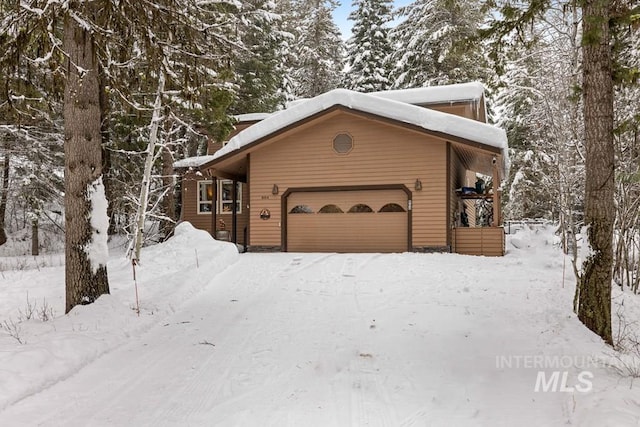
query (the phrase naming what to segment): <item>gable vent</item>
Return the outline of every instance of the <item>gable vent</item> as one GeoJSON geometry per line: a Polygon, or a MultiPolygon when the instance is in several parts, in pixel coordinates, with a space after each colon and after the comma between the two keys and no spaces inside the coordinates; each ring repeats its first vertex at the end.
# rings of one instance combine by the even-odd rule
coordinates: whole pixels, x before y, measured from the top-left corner
{"type": "Polygon", "coordinates": [[[352,150],[353,146],[353,140],[351,136],[347,133],[341,133],[336,136],[333,141],[333,148],[336,153],[343,154],[347,154],[352,150]]]}

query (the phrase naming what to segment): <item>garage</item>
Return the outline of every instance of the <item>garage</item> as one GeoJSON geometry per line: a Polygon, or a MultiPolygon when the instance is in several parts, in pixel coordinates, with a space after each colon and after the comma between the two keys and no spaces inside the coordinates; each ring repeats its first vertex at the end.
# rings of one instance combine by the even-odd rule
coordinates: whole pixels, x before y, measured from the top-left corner
{"type": "Polygon", "coordinates": [[[288,252],[406,252],[409,248],[409,192],[406,188],[354,190],[336,189],[330,190],[292,191],[285,195],[286,216],[285,231],[288,252]]]}

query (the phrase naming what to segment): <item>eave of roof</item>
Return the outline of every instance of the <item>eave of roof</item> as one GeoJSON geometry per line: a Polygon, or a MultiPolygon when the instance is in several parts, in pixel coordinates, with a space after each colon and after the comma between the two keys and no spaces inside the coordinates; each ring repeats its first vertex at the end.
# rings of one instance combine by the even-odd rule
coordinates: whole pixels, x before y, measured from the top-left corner
{"type": "MultiPolygon", "coordinates": [[[[465,83],[405,89],[370,92],[366,94],[380,98],[389,99],[415,105],[423,105],[479,101],[483,99],[485,89],[482,83],[478,82],[470,82],[465,83]]],[[[301,98],[287,103],[287,110],[311,99],[309,98],[301,98]]]]}
{"type": "Polygon", "coordinates": [[[173,163],[173,168],[177,169],[200,168],[203,165],[214,160],[214,155],[205,155],[203,156],[198,156],[185,158],[177,161],[173,163]]]}
{"type": "Polygon", "coordinates": [[[271,113],[248,113],[246,114],[242,114],[233,116],[235,120],[240,123],[247,122],[251,122],[264,120],[265,119],[271,115],[271,113]]]}
{"type": "Polygon", "coordinates": [[[469,101],[478,101],[482,99],[484,94],[484,86],[478,82],[467,83],[406,89],[375,92],[368,94],[376,97],[398,101],[410,104],[419,105],[442,103],[450,103],[469,101]]]}

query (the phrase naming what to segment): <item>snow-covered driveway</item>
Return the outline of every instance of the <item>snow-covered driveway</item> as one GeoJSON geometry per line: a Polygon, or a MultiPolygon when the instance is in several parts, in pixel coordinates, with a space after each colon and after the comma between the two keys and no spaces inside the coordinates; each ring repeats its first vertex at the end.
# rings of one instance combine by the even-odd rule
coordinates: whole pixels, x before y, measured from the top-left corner
{"type": "MultiPolygon", "coordinates": [[[[441,254],[243,254],[238,261],[211,281],[206,288],[152,328],[82,368],[78,373],[0,412],[0,425],[129,426],[441,426],[536,426],[565,424],[570,420],[584,420],[581,394],[556,392],[535,393],[537,368],[498,366],[497,358],[542,355],[600,355],[604,346],[581,326],[571,313],[572,286],[562,289],[562,258],[547,249],[540,254],[528,253],[529,259],[514,254],[498,259],[441,254]]],[[[574,383],[578,369],[570,368],[570,383],[574,383]]],[[[602,386],[597,372],[593,382],[594,390],[602,386]]]]}

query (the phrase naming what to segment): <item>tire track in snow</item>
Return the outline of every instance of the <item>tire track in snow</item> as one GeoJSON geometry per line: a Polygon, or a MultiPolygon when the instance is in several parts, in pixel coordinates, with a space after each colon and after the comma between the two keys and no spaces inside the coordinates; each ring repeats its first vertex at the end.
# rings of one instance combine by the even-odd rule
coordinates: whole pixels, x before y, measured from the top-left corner
{"type": "Polygon", "coordinates": [[[200,365],[196,368],[194,367],[189,377],[179,384],[172,399],[158,411],[154,415],[152,425],[160,425],[167,420],[197,421],[204,413],[212,410],[220,405],[241,399],[259,391],[255,380],[246,380],[250,377],[246,372],[256,372],[255,363],[247,364],[237,355],[245,353],[247,349],[251,347],[251,343],[255,341],[257,334],[246,334],[239,343],[223,342],[216,347],[227,347],[226,356],[221,358],[216,357],[216,348],[210,349],[211,355],[200,361],[200,365]],[[217,366],[227,366],[220,375],[217,371],[217,366]],[[237,371],[238,366],[244,366],[242,373],[237,371]],[[183,400],[182,396],[189,396],[188,401],[183,400]]]}
{"type": "Polygon", "coordinates": [[[298,265],[301,258],[295,257],[285,267],[273,263],[269,266],[275,270],[271,280],[267,278],[264,282],[247,284],[238,273],[227,276],[223,274],[217,280],[221,283],[226,282],[226,289],[232,289],[238,286],[251,289],[253,293],[248,298],[234,303],[236,315],[230,317],[235,320],[221,328],[221,338],[211,350],[211,356],[202,361],[201,365],[193,369],[190,376],[178,386],[174,398],[154,415],[154,423],[162,424],[163,420],[174,419],[179,416],[197,425],[202,423],[211,424],[211,419],[202,419],[207,414],[215,414],[217,424],[233,414],[232,406],[236,403],[257,393],[274,383],[274,379],[270,376],[274,368],[273,363],[269,361],[272,349],[282,337],[274,336],[273,332],[265,335],[263,330],[252,321],[247,320],[253,314],[259,318],[261,313],[254,313],[256,307],[273,307],[276,303],[274,294],[265,291],[274,289],[281,279],[282,274],[293,265],[298,265]],[[257,343],[267,340],[267,344],[256,351],[257,343]],[[190,396],[189,401],[184,401],[180,396],[190,396]],[[241,322],[236,319],[246,319],[241,322]],[[218,368],[223,367],[222,373],[218,368]]]}
{"type": "Polygon", "coordinates": [[[329,254],[311,254],[297,255],[291,260],[290,265],[285,268],[277,277],[284,278],[289,278],[289,277],[300,273],[308,269],[318,265],[324,261],[330,258],[335,256],[336,254],[333,253],[329,254]],[[314,255],[319,256],[304,263],[306,257],[314,255]]]}
{"type": "MultiPolygon", "coordinates": [[[[133,351],[133,347],[141,347],[140,342],[134,342],[107,354],[88,365],[91,369],[83,369],[73,376],[49,389],[42,391],[49,396],[54,395],[48,399],[57,407],[56,416],[64,420],[70,425],[91,425],[93,420],[109,420],[113,418],[111,414],[117,413],[119,408],[127,406],[131,399],[138,399],[142,397],[135,393],[142,385],[151,383],[160,388],[162,383],[157,375],[160,367],[172,364],[172,361],[179,360],[177,355],[179,346],[169,345],[167,351],[157,351],[151,347],[147,347],[142,353],[133,351]],[[110,362],[112,354],[124,353],[130,352],[132,356],[129,363],[116,367],[116,374],[105,381],[104,373],[110,371],[113,367],[110,362]],[[85,392],[81,395],[75,392],[73,385],[77,379],[84,385],[85,392]],[[98,401],[104,404],[97,407],[90,403],[98,401]],[[122,378],[127,378],[127,381],[117,381],[122,378]],[[100,369],[94,369],[103,365],[108,365],[100,369]]],[[[45,414],[37,424],[47,424],[52,414],[45,414]]],[[[145,342],[144,337],[139,341],[145,342]]]]}
{"type": "Polygon", "coordinates": [[[374,354],[359,352],[351,364],[352,368],[350,369],[353,373],[351,376],[352,385],[351,398],[351,425],[358,425],[381,426],[390,427],[398,425],[397,417],[392,400],[386,388],[380,381],[380,373],[376,363],[374,354]]]}

